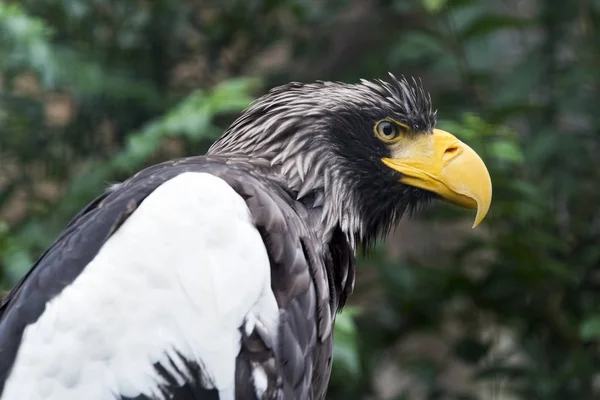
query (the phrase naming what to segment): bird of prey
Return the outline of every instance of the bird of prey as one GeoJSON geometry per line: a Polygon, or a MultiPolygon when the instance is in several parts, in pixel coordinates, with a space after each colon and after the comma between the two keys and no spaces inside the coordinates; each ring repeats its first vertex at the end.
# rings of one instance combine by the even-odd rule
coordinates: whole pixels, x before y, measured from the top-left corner
{"type": "Polygon", "coordinates": [[[384,237],[405,213],[435,197],[463,207],[477,209],[475,225],[483,219],[491,205],[491,178],[480,156],[453,135],[435,128],[436,116],[429,96],[418,82],[391,77],[386,81],[292,83],[275,88],[252,103],[213,145],[205,155],[169,161],[144,169],[125,181],[112,186],[78,213],[0,305],[0,400],[221,399],[225,400],[324,399],[332,365],[332,332],[336,313],[340,311],[354,287],[356,251],[384,237]]]}

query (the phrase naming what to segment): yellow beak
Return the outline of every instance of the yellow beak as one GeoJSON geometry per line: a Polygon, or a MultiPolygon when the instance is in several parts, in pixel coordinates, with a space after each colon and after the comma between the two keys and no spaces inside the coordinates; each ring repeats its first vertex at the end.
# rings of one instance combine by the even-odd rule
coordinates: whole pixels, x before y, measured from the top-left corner
{"type": "Polygon", "coordinates": [[[484,163],[475,151],[451,134],[442,130],[434,129],[433,135],[417,135],[411,138],[392,145],[392,158],[383,158],[382,161],[389,167],[401,173],[400,182],[438,194],[443,199],[453,204],[472,209],[478,209],[473,227],[477,226],[485,217],[490,207],[492,196],[492,187],[490,175],[484,163]]]}

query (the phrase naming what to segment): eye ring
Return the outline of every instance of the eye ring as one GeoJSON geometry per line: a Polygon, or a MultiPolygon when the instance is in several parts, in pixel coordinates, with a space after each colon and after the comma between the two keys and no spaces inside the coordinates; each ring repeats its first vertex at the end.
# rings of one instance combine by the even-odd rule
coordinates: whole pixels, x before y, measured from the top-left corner
{"type": "Polygon", "coordinates": [[[400,137],[401,131],[401,127],[397,124],[391,121],[387,120],[381,120],[375,125],[374,130],[376,134],[382,141],[387,142],[392,142],[396,140],[400,137]]]}

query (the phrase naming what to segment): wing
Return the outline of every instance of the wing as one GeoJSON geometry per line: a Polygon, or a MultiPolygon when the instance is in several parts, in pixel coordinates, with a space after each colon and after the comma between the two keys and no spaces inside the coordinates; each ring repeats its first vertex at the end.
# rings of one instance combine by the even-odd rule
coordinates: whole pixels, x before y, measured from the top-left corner
{"type": "Polygon", "coordinates": [[[115,398],[140,400],[150,398],[199,399],[319,398],[323,395],[330,368],[332,319],[329,305],[328,282],[319,247],[284,193],[250,177],[242,170],[196,158],[150,168],[94,202],[81,212],[2,304],[0,311],[0,385],[4,385],[3,398],[115,398]]]}

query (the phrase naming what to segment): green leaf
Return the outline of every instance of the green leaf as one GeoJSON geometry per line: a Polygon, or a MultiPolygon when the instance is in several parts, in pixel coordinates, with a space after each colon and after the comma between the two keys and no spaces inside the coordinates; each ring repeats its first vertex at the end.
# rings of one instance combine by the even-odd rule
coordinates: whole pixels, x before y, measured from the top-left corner
{"type": "Polygon", "coordinates": [[[33,260],[29,254],[27,246],[23,246],[26,242],[21,243],[18,237],[14,236],[8,238],[4,250],[0,257],[4,264],[9,266],[5,272],[8,277],[10,282],[14,282],[24,275],[31,266],[33,262],[33,260]]]}
{"type": "Polygon", "coordinates": [[[336,319],[336,328],[338,332],[342,332],[353,335],[356,333],[356,329],[354,319],[357,316],[361,313],[361,308],[348,306],[343,309],[343,312],[338,315],[336,319]]]}
{"type": "Polygon", "coordinates": [[[460,35],[463,40],[467,40],[486,35],[505,29],[517,29],[528,28],[534,26],[534,21],[524,18],[506,15],[489,14],[478,17],[463,29],[460,35]]]}
{"type": "Polygon", "coordinates": [[[422,0],[423,7],[429,12],[432,13],[437,13],[441,11],[445,6],[447,4],[447,0],[422,0]]]}
{"type": "Polygon", "coordinates": [[[522,163],[524,159],[523,153],[517,144],[513,142],[504,140],[500,141],[501,140],[490,143],[490,152],[495,156],[500,159],[517,163],[522,163]]]}
{"type": "Polygon", "coordinates": [[[111,97],[126,98],[131,98],[151,104],[157,101],[158,95],[152,87],[145,83],[113,71],[73,50],[57,46],[52,43],[53,31],[43,20],[29,16],[18,4],[6,5],[0,2],[0,36],[1,40],[0,53],[0,70],[25,68],[33,71],[39,76],[41,84],[47,88],[54,88],[62,85],[70,88],[74,88],[77,93],[95,94],[110,93],[111,97]]]}
{"type": "Polygon", "coordinates": [[[587,319],[581,324],[580,329],[580,335],[581,339],[586,340],[593,340],[600,339],[600,315],[596,315],[587,319]]]}
{"type": "Polygon", "coordinates": [[[336,367],[341,367],[349,374],[356,377],[360,372],[360,359],[358,351],[356,326],[353,318],[361,311],[358,308],[346,307],[342,313],[337,316],[334,331],[334,349],[333,356],[336,367]]]}
{"type": "Polygon", "coordinates": [[[414,61],[421,61],[424,59],[432,59],[436,56],[436,62],[439,63],[439,59],[446,51],[439,38],[430,33],[422,31],[416,31],[412,32],[408,32],[403,35],[403,39],[393,46],[388,56],[389,63],[393,65],[400,65],[403,63],[414,61]]]}
{"type": "Polygon", "coordinates": [[[260,80],[256,78],[236,78],[222,82],[214,88],[211,103],[214,108],[220,112],[237,111],[248,106],[248,105],[252,100],[250,93],[260,85],[260,80]]]}

